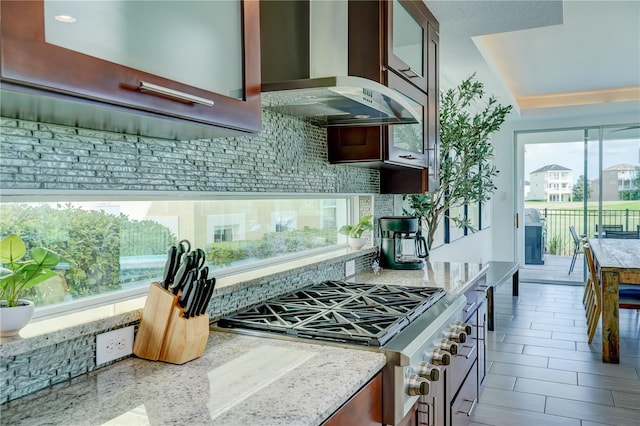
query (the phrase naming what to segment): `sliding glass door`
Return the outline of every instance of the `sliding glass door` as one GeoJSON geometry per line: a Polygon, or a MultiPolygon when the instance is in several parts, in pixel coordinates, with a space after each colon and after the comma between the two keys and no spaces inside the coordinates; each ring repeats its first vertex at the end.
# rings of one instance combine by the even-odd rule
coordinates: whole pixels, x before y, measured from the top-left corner
{"type": "Polygon", "coordinates": [[[582,253],[582,237],[640,237],[640,143],[640,125],[620,126],[564,129],[516,133],[516,143],[524,158],[517,174],[522,177],[522,185],[518,185],[520,204],[518,209],[523,215],[520,225],[519,258],[524,265],[519,276],[524,281],[582,283],[585,278],[582,253]]]}

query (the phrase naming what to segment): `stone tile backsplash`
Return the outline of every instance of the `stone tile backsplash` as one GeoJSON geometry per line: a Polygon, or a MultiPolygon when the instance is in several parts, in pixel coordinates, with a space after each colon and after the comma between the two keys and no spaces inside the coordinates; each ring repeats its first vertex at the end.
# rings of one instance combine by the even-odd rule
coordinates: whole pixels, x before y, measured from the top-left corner
{"type": "MultiPolygon", "coordinates": [[[[263,131],[258,135],[222,139],[175,141],[5,118],[0,118],[0,189],[14,192],[53,191],[145,191],[281,193],[337,193],[376,194],[380,191],[378,170],[327,163],[326,131],[295,118],[263,111],[263,131]]],[[[113,325],[36,348],[16,355],[2,356],[0,363],[0,403],[21,397],[96,369],[95,360],[95,335],[112,329],[113,325]]],[[[369,267],[374,254],[370,251],[364,254],[297,269],[291,273],[220,291],[208,307],[212,320],[269,298],[317,282],[344,277],[344,261],[355,258],[357,272],[369,267]]],[[[392,197],[377,195],[373,207],[376,216],[391,214],[392,197]]],[[[119,325],[124,327],[138,322],[134,321],[119,325]]]]}

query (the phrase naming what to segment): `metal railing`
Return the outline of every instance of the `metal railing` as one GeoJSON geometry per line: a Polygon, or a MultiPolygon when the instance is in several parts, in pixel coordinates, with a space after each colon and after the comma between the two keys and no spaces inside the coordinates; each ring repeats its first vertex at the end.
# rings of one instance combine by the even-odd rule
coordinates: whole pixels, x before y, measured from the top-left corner
{"type": "MultiPolygon", "coordinates": [[[[569,230],[569,226],[573,225],[578,233],[593,237],[596,235],[596,226],[598,223],[598,210],[587,210],[586,221],[586,227],[585,222],[584,211],[580,210],[558,209],[552,209],[544,208],[539,210],[540,214],[543,218],[545,225],[546,238],[545,249],[546,253],[551,254],[565,256],[569,256],[573,255],[574,247],[574,242],[569,230]]],[[[640,210],[635,210],[626,209],[622,210],[602,210],[602,225],[621,225],[623,231],[640,231],[640,210]]]]}

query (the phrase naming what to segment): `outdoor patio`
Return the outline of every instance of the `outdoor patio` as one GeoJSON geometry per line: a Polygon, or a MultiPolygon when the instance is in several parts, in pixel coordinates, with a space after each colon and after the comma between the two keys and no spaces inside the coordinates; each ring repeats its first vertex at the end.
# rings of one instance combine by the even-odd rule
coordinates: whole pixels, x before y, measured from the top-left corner
{"type": "Polygon", "coordinates": [[[578,255],[575,266],[570,275],[568,274],[572,256],[563,256],[546,254],[544,257],[544,264],[540,265],[532,264],[526,264],[520,268],[519,273],[520,282],[533,282],[548,283],[552,282],[557,284],[583,285],[584,281],[583,275],[584,267],[584,258],[582,254],[578,255]]]}

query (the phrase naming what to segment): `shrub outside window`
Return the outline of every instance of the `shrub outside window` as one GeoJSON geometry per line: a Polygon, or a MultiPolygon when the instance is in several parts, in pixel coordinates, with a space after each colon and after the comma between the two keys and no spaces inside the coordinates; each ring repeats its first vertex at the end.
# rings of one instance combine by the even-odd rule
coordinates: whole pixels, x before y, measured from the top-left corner
{"type": "Polygon", "coordinates": [[[58,306],[63,304],[72,310],[73,303],[108,294],[115,295],[129,289],[128,297],[144,294],[150,283],[161,279],[169,247],[184,239],[190,240],[193,248],[204,248],[211,275],[228,274],[235,270],[245,270],[334,247],[345,242],[336,230],[348,221],[350,197],[324,198],[246,198],[211,200],[165,199],[138,201],[110,199],[105,200],[40,202],[5,201],[12,197],[4,197],[0,206],[0,237],[15,233],[24,239],[28,247],[41,246],[57,251],[63,260],[56,268],[60,276],[59,280],[51,280],[32,289],[28,297],[36,303],[36,315],[43,306],[58,306]]]}

